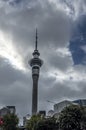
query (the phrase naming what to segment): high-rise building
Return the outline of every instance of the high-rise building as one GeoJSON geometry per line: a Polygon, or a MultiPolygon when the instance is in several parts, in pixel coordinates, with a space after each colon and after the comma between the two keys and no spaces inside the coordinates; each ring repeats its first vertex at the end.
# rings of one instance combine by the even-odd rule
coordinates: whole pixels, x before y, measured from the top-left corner
{"type": "Polygon", "coordinates": [[[37,114],[38,100],[38,81],[39,77],[40,67],[42,66],[43,62],[40,58],[39,59],[40,54],[38,50],[38,42],[37,29],[36,30],[36,36],[35,49],[33,53],[32,52],[33,57],[30,61],[30,65],[32,68],[32,74],[33,84],[32,97],[32,115],[37,114]]]}

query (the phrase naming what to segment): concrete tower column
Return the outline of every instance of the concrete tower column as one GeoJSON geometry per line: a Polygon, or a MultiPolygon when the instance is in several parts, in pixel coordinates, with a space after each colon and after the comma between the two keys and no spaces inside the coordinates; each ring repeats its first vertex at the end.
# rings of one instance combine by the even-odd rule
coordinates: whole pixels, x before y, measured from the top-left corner
{"type": "Polygon", "coordinates": [[[30,65],[32,68],[32,75],[33,83],[32,96],[32,115],[33,115],[37,114],[38,106],[38,83],[39,75],[40,67],[42,66],[43,62],[40,58],[39,59],[40,54],[37,48],[38,43],[37,38],[38,40],[37,33],[37,28],[36,31],[36,38],[35,49],[33,53],[33,57],[30,61],[30,65]]]}
{"type": "Polygon", "coordinates": [[[36,114],[37,113],[38,105],[38,76],[34,75],[36,76],[33,76],[33,84],[32,97],[32,114],[36,114]],[[35,86],[35,87],[34,88],[34,86],[35,86]]]}

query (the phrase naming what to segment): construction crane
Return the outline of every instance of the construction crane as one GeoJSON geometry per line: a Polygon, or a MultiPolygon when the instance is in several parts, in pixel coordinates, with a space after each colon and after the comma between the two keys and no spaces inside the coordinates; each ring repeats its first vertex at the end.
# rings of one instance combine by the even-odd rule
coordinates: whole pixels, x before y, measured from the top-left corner
{"type": "Polygon", "coordinates": [[[55,104],[57,103],[49,100],[47,100],[45,101],[51,103],[55,104]]]}

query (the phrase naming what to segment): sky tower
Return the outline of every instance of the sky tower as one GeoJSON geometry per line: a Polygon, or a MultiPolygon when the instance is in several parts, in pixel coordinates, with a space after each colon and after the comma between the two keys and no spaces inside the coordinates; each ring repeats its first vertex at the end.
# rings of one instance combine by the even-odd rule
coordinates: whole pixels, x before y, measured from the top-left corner
{"type": "Polygon", "coordinates": [[[30,65],[32,68],[32,75],[33,83],[32,96],[32,115],[37,114],[38,100],[38,81],[39,77],[40,67],[42,66],[43,62],[40,58],[39,59],[40,54],[38,50],[38,42],[37,29],[36,30],[36,36],[35,49],[33,53],[32,52],[33,57],[30,61],[30,65]]]}

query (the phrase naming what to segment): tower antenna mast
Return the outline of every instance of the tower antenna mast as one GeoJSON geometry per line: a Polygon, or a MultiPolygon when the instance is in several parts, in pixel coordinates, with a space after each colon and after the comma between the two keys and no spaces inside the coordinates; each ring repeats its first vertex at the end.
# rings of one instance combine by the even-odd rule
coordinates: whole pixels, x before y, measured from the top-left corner
{"type": "Polygon", "coordinates": [[[38,38],[37,27],[36,29],[36,41],[35,46],[35,50],[37,50],[38,42],[38,38]]]}

